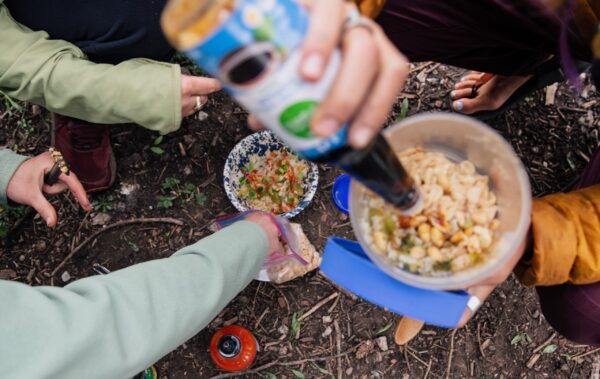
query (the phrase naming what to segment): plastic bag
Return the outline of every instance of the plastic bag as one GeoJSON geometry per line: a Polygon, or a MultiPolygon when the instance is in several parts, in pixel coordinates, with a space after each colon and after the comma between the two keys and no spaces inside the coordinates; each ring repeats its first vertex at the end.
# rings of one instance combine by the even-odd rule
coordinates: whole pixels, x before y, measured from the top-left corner
{"type": "Polygon", "coordinates": [[[252,210],[244,212],[219,218],[215,220],[215,229],[219,230],[236,222],[244,219],[249,215],[253,213],[258,212],[268,215],[277,226],[280,234],[280,239],[283,246],[283,251],[275,251],[269,252],[268,256],[263,263],[262,267],[255,279],[262,281],[270,281],[276,283],[283,283],[303,275],[315,268],[320,264],[320,256],[316,252],[304,234],[299,224],[292,224],[284,218],[260,211],[256,210],[252,210]]]}

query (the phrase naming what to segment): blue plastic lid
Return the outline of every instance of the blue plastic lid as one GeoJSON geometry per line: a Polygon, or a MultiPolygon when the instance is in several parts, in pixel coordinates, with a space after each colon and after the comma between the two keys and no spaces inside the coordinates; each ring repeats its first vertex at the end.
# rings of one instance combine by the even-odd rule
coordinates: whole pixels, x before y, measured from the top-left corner
{"type": "Polygon", "coordinates": [[[332,188],[332,199],[337,208],[344,213],[349,214],[349,196],[351,177],[347,174],[341,174],[335,181],[332,188]]]}

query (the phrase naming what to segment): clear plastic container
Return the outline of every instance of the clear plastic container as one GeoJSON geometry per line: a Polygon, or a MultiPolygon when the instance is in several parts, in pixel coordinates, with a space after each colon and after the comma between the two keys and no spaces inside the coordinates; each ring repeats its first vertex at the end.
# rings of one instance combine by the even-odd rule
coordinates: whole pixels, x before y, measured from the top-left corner
{"type": "Polygon", "coordinates": [[[525,237],[530,224],[531,194],[529,179],[521,162],[508,142],[492,129],[475,119],[457,114],[443,113],[432,113],[410,117],[386,130],[384,134],[392,147],[399,152],[409,148],[420,146],[430,151],[442,152],[452,161],[470,160],[476,167],[478,172],[490,176],[490,185],[497,197],[500,226],[499,231],[500,236],[484,262],[467,270],[443,277],[418,275],[389,264],[367,244],[365,237],[366,233],[365,214],[368,210],[359,203],[365,189],[358,181],[352,181],[350,196],[350,216],[353,228],[358,241],[372,261],[388,274],[398,280],[417,287],[443,290],[464,289],[490,276],[510,258],[525,237]]]}

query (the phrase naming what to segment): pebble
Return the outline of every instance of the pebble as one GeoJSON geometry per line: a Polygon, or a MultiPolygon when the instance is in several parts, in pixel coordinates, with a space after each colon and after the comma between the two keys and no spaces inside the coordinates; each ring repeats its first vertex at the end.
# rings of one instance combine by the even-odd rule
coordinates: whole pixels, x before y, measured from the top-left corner
{"type": "Polygon", "coordinates": [[[332,330],[333,331],[331,327],[329,326],[328,326],[324,329],[326,330],[322,333],[322,337],[327,337],[332,334],[332,330]]]}
{"type": "Polygon", "coordinates": [[[68,271],[64,271],[61,276],[61,280],[66,283],[67,282],[71,279],[71,276],[69,272],[68,271]]]}
{"type": "Polygon", "coordinates": [[[331,323],[332,321],[332,317],[330,316],[323,316],[322,319],[323,323],[331,323]]]}
{"type": "Polygon", "coordinates": [[[353,368],[352,367],[348,367],[350,368],[346,369],[345,373],[347,374],[345,375],[351,375],[353,371],[353,368]]]}
{"type": "Polygon", "coordinates": [[[208,118],[208,114],[205,112],[201,111],[197,113],[197,118],[199,121],[203,121],[207,119],[208,118]]]}
{"type": "Polygon", "coordinates": [[[289,331],[289,329],[286,325],[282,325],[278,328],[278,332],[282,335],[287,335],[289,331]]]}
{"type": "Polygon", "coordinates": [[[111,217],[110,215],[102,212],[99,212],[101,213],[97,213],[93,218],[92,216],[91,223],[93,225],[105,225],[110,221],[111,217]]]}
{"type": "Polygon", "coordinates": [[[376,339],[376,342],[379,348],[384,352],[388,350],[387,336],[381,336],[376,339]]]}
{"type": "Polygon", "coordinates": [[[20,255],[19,257],[19,261],[22,262],[24,261],[26,257],[24,256],[26,255],[20,255]]]}

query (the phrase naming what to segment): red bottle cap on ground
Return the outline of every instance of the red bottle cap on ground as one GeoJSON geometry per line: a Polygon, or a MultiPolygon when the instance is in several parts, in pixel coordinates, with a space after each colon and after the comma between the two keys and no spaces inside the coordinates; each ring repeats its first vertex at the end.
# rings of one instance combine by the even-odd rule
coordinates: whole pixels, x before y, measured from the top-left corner
{"type": "Polygon", "coordinates": [[[257,350],[257,343],[253,335],[250,331],[243,327],[234,325],[221,328],[213,335],[210,346],[210,354],[212,359],[218,367],[224,370],[233,372],[238,371],[242,371],[251,366],[255,358],[257,350]]]}

